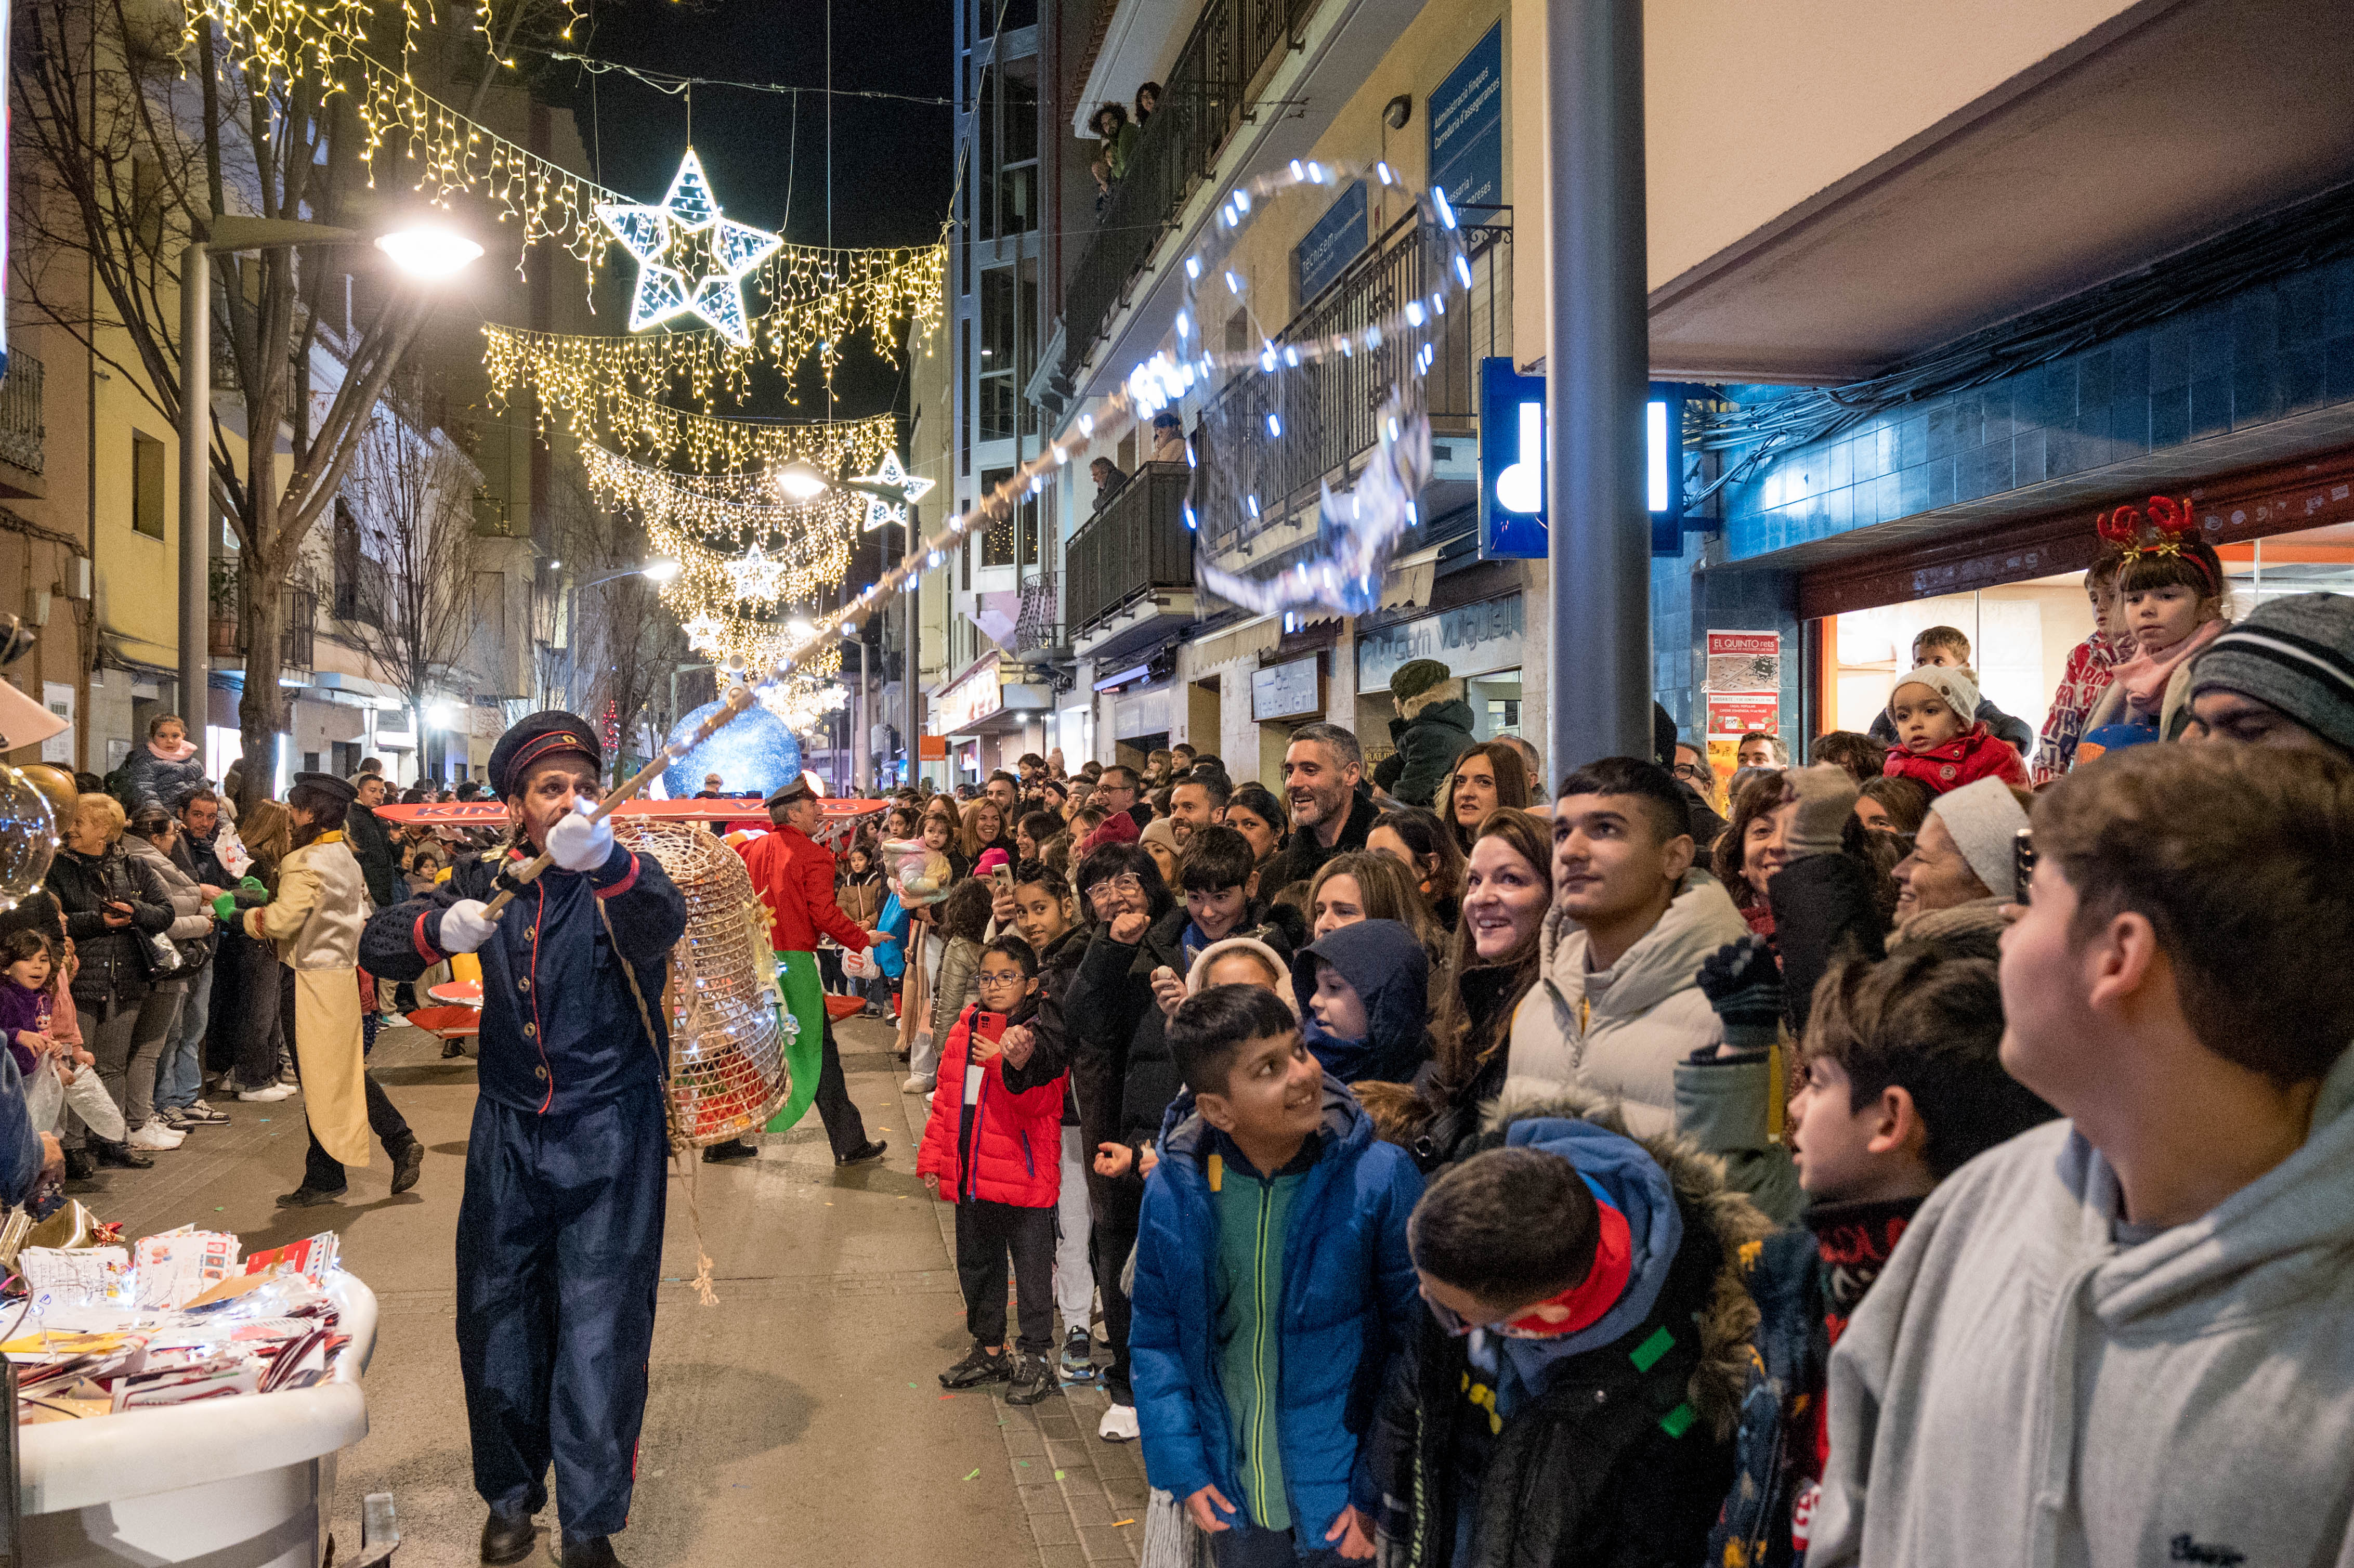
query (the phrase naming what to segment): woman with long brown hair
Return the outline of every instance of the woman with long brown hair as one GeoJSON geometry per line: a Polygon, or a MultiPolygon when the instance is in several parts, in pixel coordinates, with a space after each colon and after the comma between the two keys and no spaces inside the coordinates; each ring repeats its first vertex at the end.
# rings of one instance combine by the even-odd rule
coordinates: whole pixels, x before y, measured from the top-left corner
{"type": "Polygon", "coordinates": [[[1384,1136],[1407,1149],[1427,1173],[1466,1154],[1479,1129],[1479,1106],[1500,1091],[1508,1065],[1510,1030],[1514,1012],[1539,977],[1542,927],[1551,905],[1550,845],[1546,823],[1523,810],[1505,806],[1491,812],[1481,825],[1467,866],[1462,914],[1441,982],[1433,1024],[1436,1054],[1411,1086],[1359,1085],[1356,1091],[1384,1136]]]}
{"type": "Polygon", "coordinates": [[[1334,928],[1368,919],[1393,919],[1411,930],[1430,955],[1434,973],[1446,961],[1448,936],[1437,924],[1409,871],[1393,857],[1364,850],[1338,854],[1321,867],[1310,885],[1308,909],[1310,939],[1320,939],[1334,928]]]}
{"type": "Polygon", "coordinates": [[[1396,807],[1379,817],[1367,839],[1367,850],[1400,860],[1429,904],[1432,918],[1444,932],[1451,936],[1459,920],[1459,902],[1466,863],[1465,854],[1452,833],[1436,812],[1423,807],[1396,807]]]}
{"type": "Polygon", "coordinates": [[[1458,757],[1439,793],[1439,816],[1450,825],[1459,847],[1468,855],[1487,815],[1499,809],[1525,810],[1529,805],[1526,765],[1519,753],[1505,742],[1491,742],[1471,747],[1458,757]]]}
{"type": "Polygon", "coordinates": [[[1747,779],[1735,797],[1731,821],[1713,847],[1711,869],[1755,933],[1771,938],[1774,923],[1766,889],[1771,877],[1787,861],[1787,835],[1797,809],[1797,795],[1788,772],[1766,769],[1747,779]]]}

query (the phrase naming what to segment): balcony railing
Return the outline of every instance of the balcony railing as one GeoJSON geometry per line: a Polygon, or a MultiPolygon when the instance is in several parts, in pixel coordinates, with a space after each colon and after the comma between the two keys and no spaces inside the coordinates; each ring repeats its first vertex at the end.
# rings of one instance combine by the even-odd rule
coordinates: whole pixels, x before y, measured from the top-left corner
{"type": "Polygon", "coordinates": [[[1242,118],[1252,84],[1273,55],[1291,45],[1319,0],[1209,0],[1165,80],[1155,113],[1138,136],[1133,162],[1114,188],[1096,235],[1081,256],[1066,288],[1063,375],[1074,377],[1139,270],[1147,262],[1194,186],[1208,175],[1242,118]]]}
{"type": "MultiPolygon", "coordinates": [[[[288,588],[281,591],[281,605],[284,621],[281,630],[280,661],[282,667],[300,671],[313,668],[317,595],[310,590],[288,588]]],[[[219,652],[219,642],[232,640],[221,637],[219,631],[233,629],[233,647],[240,657],[250,651],[246,623],[241,618],[232,619],[224,614],[224,606],[215,605],[211,616],[216,628],[216,652],[219,652]]]]}
{"type": "Polygon", "coordinates": [[[1074,635],[1138,601],[1164,591],[1192,591],[1194,580],[1194,535],[1186,529],[1182,513],[1193,471],[1182,463],[1147,463],[1066,543],[1064,559],[1066,615],[1074,635]]]}
{"type": "MultiPolygon", "coordinates": [[[[1375,443],[1377,415],[1392,387],[1406,382],[1415,341],[1401,334],[1374,351],[1290,367],[1272,376],[1253,372],[1230,384],[1202,418],[1204,467],[1200,517],[1204,533],[1214,548],[1233,547],[1317,503],[1321,482],[1344,489],[1350,466],[1375,443]]],[[[1461,238],[1472,265],[1472,288],[1442,317],[1429,339],[1435,356],[1421,388],[1436,434],[1471,434],[1477,428],[1479,359],[1511,353],[1511,213],[1507,207],[1467,210],[1461,238]]],[[[1411,212],[1306,305],[1278,341],[1299,341],[1363,329],[1394,315],[1405,301],[1437,288],[1445,249],[1411,212]]]]}
{"type": "Polygon", "coordinates": [[[13,349],[8,353],[6,375],[0,378],[0,460],[30,473],[42,473],[45,461],[45,425],[43,414],[44,367],[40,360],[21,349],[13,349]]]}
{"type": "Polygon", "coordinates": [[[1058,620],[1058,598],[1057,573],[1043,572],[1023,584],[1016,626],[1014,651],[1018,653],[1038,652],[1056,648],[1062,642],[1062,627],[1058,620]]]}

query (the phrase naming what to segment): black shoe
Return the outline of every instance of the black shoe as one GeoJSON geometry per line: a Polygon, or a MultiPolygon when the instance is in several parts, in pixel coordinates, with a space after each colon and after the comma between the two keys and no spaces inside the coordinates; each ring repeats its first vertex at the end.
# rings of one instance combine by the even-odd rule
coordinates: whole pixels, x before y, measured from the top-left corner
{"type": "Polygon", "coordinates": [[[1023,1353],[1020,1357],[1007,1398],[1009,1404],[1023,1405],[1034,1404],[1042,1401],[1057,1387],[1057,1380],[1049,1359],[1045,1355],[1023,1353]]]}
{"type": "Polygon", "coordinates": [[[705,1147],[702,1152],[702,1161],[708,1163],[725,1163],[757,1159],[758,1149],[741,1138],[705,1147]]]}
{"type": "Polygon", "coordinates": [[[95,1161],[89,1149],[69,1149],[64,1151],[65,1174],[68,1180],[87,1181],[94,1177],[96,1171],[95,1161]]]}
{"type": "Polygon", "coordinates": [[[416,1185],[420,1176],[425,1150],[421,1140],[413,1136],[394,1159],[394,1168],[390,1188],[391,1192],[397,1195],[407,1192],[416,1185]]]}
{"type": "Polygon", "coordinates": [[[487,1517],[482,1531],[480,1557],[484,1564],[510,1564],[521,1562],[531,1554],[535,1546],[536,1533],[532,1515],[506,1515],[494,1510],[487,1517]]]}
{"type": "Polygon", "coordinates": [[[976,1344],[964,1359],[938,1375],[941,1386],[958,1391],[1011,1380],[1013,1358],[1001,1351],[992,1354],[985,1348],[976,1344]]]}
{"type": "Polygon", "coordinates": [[[311,1188],[306,1184],[291,1192],[280,1195],[276,1200],[277,1206],[300,1208],[323,1205],[338,1202],[348,1189],[339,1189],[329,1191],[311,1188]]]}
{"type": "Polygon", "coordinates": [[[615,1554],[609,1535],[564,1540],[558,1558],[560,1568],[625,1568],[615,1554]]]}
{"type": "Polygon", "coordinates": [[[464,1048],[461,1041],[454,1039],[446,1039],[441,1053],[441,1059],[446,1061],[464,1055],[464,1048]]]}
{"type": "Polygon", "coordinates": [[[105,1143],[93,1143],[96,1165],[106,1167],[139,1170],[152,1169],[154,1162],[152,1157],[141,1152],[123,1142],[105,1143]]]}
{"type": "Polygon", "coordinates": [[[847,1168],[874,1162],[883,1159],[887,1150],[887,1140],[870,1140],[862,1147],[835,1161],[838,1168],[847,1168]]]}

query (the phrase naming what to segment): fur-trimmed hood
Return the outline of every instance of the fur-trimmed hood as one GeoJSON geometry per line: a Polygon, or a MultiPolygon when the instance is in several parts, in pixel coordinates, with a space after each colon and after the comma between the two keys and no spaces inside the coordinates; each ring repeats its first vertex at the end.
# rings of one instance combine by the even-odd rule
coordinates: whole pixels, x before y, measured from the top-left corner
{"type": "Polygon", "coordinates": [[[1721,1442],[1734,1434],[1750,1369],[1752,1339],[1759,1316],[1744,1280],[1741,1265],[1744,1250],[1761,1242],[1773,1226],[1747,1196],[1726,1188],[1722,1162],[1684,1138],[1670,1135],[1639,1136],[1630,1133],[1615,1100],[1573,1086],[1544,1094],[1509,1094],[1484,1107],[1481,1148],[1504,1146],[1515,1128],[1549,1119],[1582,1121],[1629,1139],[1656,1161],[1672,1187],[1685,1226],[1706,1225],[1720,1244],[1721,1256],[1711,1300],[1697,1322],[1702,1355],[1691,1376],[1687,1393],[1693,1408],[1721,1442]]]}
{"type": "Polygon", "coordinates": [[[1400,701],[1396,705],[1401,717],[1410,722],[1429,710],[1449,702],[1463,703],[1466,694],[1465,682],[1459,677],[1452,677],[1441,682],[1416,696],[1400,701]]]}

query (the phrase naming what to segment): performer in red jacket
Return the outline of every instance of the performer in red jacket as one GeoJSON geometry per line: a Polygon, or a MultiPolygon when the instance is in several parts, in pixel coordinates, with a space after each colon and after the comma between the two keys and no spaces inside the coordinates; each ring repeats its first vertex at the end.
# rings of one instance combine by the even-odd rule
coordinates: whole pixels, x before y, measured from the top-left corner
{"type": "MultiPolygon", "coordinates": [[[[772,947],[779,954],[813,954],[821,933],[854,952],[864,951],[877,936],[851,920],[835,902],[836,857],[812,837],[823,815],[819,795],[805,777],[798,777],[772,794],[766,802],[774,831],[747,845],[742,853],[755,889],[770,913],[772,947]]],[[[830,1015],[820,1006],[813,1011],[821,1031],[821,1055],[814,1097],[837,1166],[848,1167],[881,1160],[888,1145],[868,1139],[860,1113],[849,1097],[830,1015]]],[[[757,1148],[741,1139],[706,1148],[704,1159],[714,1162],[755,1158],[757,1148]]]]}

